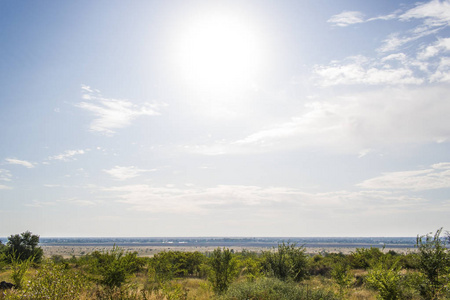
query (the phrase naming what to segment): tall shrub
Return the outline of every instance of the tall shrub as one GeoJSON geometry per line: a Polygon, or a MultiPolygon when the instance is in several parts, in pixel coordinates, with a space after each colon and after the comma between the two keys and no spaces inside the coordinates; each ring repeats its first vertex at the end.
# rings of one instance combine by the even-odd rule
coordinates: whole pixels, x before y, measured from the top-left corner
{"type": "Polygon", "coordinates": [[[419,270],[423,276],[422,284],[419,287],[419,291],[425,299],[436,299],[444,290],[445,286],[449,284],[449,279],[450,257],[444,241],[440,238],[442,227],[433,235],[431,233],[423,236],[417,236],[416,243],[416,247],[418,248],[417,265],[419,270]]]}
{"type": "Polygon", "coordinates": [[[306,278],[308,274],[307,269],[308,261],[308,257],[305,253],[305,247],[297,247],[295,243],[292,244],[283,242],[279,243],[276,251],[267,251],[263,253],[264,267],[267,273],[283,281],[292,280],[298,282],[306,278]]]}
{"type": "Polygon", "coordinates": [[[221,294],[226,290],[237,274],[237,264],[236,260],[233,256],[232,252],[228,249],[222,249],[218,248],[213,251],[208,261],[208,264],[210,268],[209,277],[208,278],[212,285],[215,292],[221,294]]]}

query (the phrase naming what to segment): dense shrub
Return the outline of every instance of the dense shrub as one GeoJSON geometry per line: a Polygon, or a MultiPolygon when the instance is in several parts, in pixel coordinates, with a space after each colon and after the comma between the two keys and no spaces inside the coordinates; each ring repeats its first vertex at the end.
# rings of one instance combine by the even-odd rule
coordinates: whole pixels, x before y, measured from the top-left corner
{"type": "Polygon", "coordinates": [[[278,299],[288,300],[307,299],[314,300],[326,300],[339,299],[333,292],[321,289],[317,289],[306,286],[300,286],[293,282],[285,282],[275,278],[261,278],[251,282],[238,282],[231,285],[221,299],[245,300],[249,299],[280,300],[278,299]]]}
{"type": "Polygon", "coordinates": [[[292,280],[297,282],[306,278],[308,274],[307,271],[308,257],[305,253],[305,247],[297,247],[295,243],[293,244],[283,242],[279,244],[276,251],[265,251],[263,254],[263,267],[266,273],[283,281],[292,280]]]}
{"type": "Polygon", "coordinates": [[[64,265],[59,265],[50,261],[42,264],[40,268],[33,277],[33,279],[29,281],[23,286],[21,290],[14,291],[6,295],[4,299],[28,299],[39,300],[43,299],[50,300],[64,300],[79,299],[79,297],[84,291],[88,290],[88,283],[83,277],[78,274],[64,268],[64,265]]]}
{"type": "Polygon", "coordinates": [[[90,271],[95,274],[100,275],[100,283],[108,287],[119,287],[126,282],[126,279],[132,274],[140,270],[146,262],[142,259],[137,257],[137,252],[124,252],[124,250],[116,246],[115,245],[111,251],[102,252],[96,251],[89,255],[90,259],[90,271]]]}
{"type": "Polygon", "coordinates": [[[38,247],[39,241],[39,235],[33,235],[29,230],[20,234],[12,235],[8,237],[8,241],[5,248],[3,250],[9,260],[13,257],[23,261],[27,260],[31,258],[35,262],[40,262],[43,256],[43,251],[41,247],[38,247]]]}
{"type": "Polygon", "coordinates": [[[377,262],[384,254],[379,248],[369,247],[371,248],[357,248],[356,251],[351,253],[348,258],[352,268],[359,269],[367,269],[369,268],[377,262]]]}
{"type": "Polygon", "coordinates": [[[435,299],[440,295],[448,292],[448,288],[450,288],[450,255],[444,241],[439,237],[442,231],[442,227],[433,235],[429,234],[422,236],[417,236],[416,245],[418,249],[418,253],[416,256],[418,269],[422,275],[422,282],[418,285],[421,296],[427,299],[435,299]]]}
{"type": "Polygon", "coordinates": [[[150,260],[149,267],[151,268],[156,282],[163,282],[178,277],[194,276],[198,277],[202,277],[202,265],[206,262],[206,257],[198,251],[192,252],[170,251],[166,251],[155,254],[150,260]]]}
{"type": "Polygon", "coordinates": [[[214,250],[209,258],[208,263],[210,270],[208,278],[213,287],[214,291],[219,294],[223,293],[237,276],[237,262],[233,255],[229,249],[222,249],[218,248],[214,250]]]}
{"type": "Polygon", "coordinates": [[[386,300],[392,300],[403,299],[402,294],[401,284],[402,280],[401,269],[397,264],[393,264],[386,262],[386,259],[382,259],[375,264],[368,272],[368,274],[365,279],[368,284],[379,292],[379,298],[386,300]]]}
{"type": "Polygon", "coordinates": [[[334,281],[335,281],[339,288],[339,292],[342,297],[346,294],[347,290],[350,286],[353,281],[353,277],[350,272],[350,267],[348,263],[343,259],[341,259],[336,261],[333,268],[331,272],[331,275],[334,281]]]}
{"type": "Polygon", "coordinates": [[[312,257],[309,261],[308,268],[308,273],[311,275],[320,275],[326,277],[331,277],[331,272],[335,265],[336,261],[343,262],[347,262],[347,259],[345,255],[341,253],[325,253],[321,254],[317,254],[312,257]]]}

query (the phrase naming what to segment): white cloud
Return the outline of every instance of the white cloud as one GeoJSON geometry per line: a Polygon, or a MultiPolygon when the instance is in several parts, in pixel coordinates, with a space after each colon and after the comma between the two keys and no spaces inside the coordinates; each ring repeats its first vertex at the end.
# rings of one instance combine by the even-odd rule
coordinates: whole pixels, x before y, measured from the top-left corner
{"type": "Polygon", "coordinates": [[[358,185],[359,187],[371,189],[402,190],[411,190],[416,191],[446,188],[450,188],[450,163],[446,162],[444,163],[434,164],[428,169],[409,171],[393,172],[385,173],[381,176],[366,180],[358,185]]]}
{"type": "Polygon", "coordinates": [[[89,200],[83,200],[76,198],[71,198],[67,199],[59,200],[55,201],[58,203],[65,204],[71,204],[79,206],[93,206],[97,205],[97,203],[93,201],[89,200]]]}
{"type": "Polygon", "coordinates": [[[28,168],[34,168],[35,166],[36,165],[32,163],[24,160],[21,160],[13,158],[8,158],[4,160],[8,161],[6,162],[9,164],[21,165],[28,168]]]}
{"type": "Polygon", "coordinates": [[[385,62],[389,60],[395,59],[403,63],[406,59],[399,54],[396,56],[389,56],[379,61],[360,56],[347,58],[345,62],[334,62],[331,64],[326,66],[322,65],[316,65],[314,68],[314,73],[320,77],[320,84],[323,86],[360,84],[377,85],[399,85],[408,84],[417,85],[423,83],[423,79],[416,77],[413,70],[409,66],[405,65],[398,67],[393,67],[385,62]],[[399,60],[400,57],[404,60],[399,60]]]}
{"type": "Polygon", "coordinates": [[[435,34],[440,30],[438,29],[429,29],[422,27],[417,28],[409,31],[403,34],[398,33],[394,33],[390,35],[384,40],[382,45],[377,49],[380,52],[387,52],[396,51],[404,45],[430,35],[435,34]]]}
{"type": "Polygon", "coordinates": [[[98,90],[93,90],[88,86],[82,85],[82,89],[84,93],[82,98],[87,101],[75,105],[92,113],[96,118],[90,123],[90,130],[108,135],[114,134],[116,129],[122,128],[130,125],[131,121],[140,116],[152,116],[159,115],[158,109],[158,105],[146,103],[143,105],[139,106],[128,100],[108,98],[104,98],[99,92],[98,90]]]}
{"type": "Polygon", "coordinates": [[[438,55],[444,52],[449,52],[450,50],[450,38],[443,38],[439,39],[434,43],[426,47],[425,49],[418,53],[418,58],[421,60],[425,60],[438,55]]]}
{"type": "Polygon", "coordinates": [[[439,64],[435,72],[434,72],[430,78],[431,83],[432,82],[437,82],[450,83],[450,57],[443,57],[439,62],[439,64]]]}
{"type": "Polygon", "coordinates": [[[134,166],[126,167],[115,166],[114,168],[107,170],[102,170],[107,173],[113,177],[118,180],[124,180],[132,178],[139,176],[143,173],[148,172],[155,171],[155,169],[150,170],[140,169],[134,166]]]}
{"type": "Polygon", "coordinates": [[[0,181],[9,181],[7,182],[11,181],[12,176],[9,170],[4,169],[0,169],[0,181]]]}
{"type": "Polygon", "coordinates": [[[278,208],[299,210],[299,214],[307,214],[318,209],[322,212],[326,211],[335,214],[367,214],[381,213],[385,214],[401,210],[408,210],[421,209],[427,204],[427,200],[412,196],[406,196],[390,192],[380,191],[360,191],[356,192],[340,191],[321,193],[307,193],[297,189],[282,187],[267,187],[236,185],[220,185],[208,188],[196,188],[190,187],[182,189],[171,187],[154,187],[147,185],[128,185],[104,189],[108,192],[113,194],[117,201],[128,205],[131,210],[142,211],[154,213],[177,213],[184,214],[188,213],[203,214],[230,209],[237,213],[241,209],[250,208],[254,211],[273,211],[278,208]]]}
{"type": "Polygon", "coordinates": [[[11,187],[4,185],[0,185],[0,190],[2,190],[13,189],[11,187]]]}
{"type": "Polygon", "coordinates": [[[85,154],[86,152],[83,150],[67,150],[63,153],[58,155],[52,156],[51,156],[47,159],[52,160],[59,160],[64,161],[75,160],[74,156],[77,155],[85,154]]]}
{"type": "Polygon", "coordinates": [[[432,27],[443,26],[448,26],[450,23],[450,1],[446,0],[435,0],[425,3],[420,3],[415,7],[407,11],[403,14],[399,16],[399,20],[407,21],[411,19],[424,19],[425,25],[432,27]]]}
{"type": "Polygon", "coordinates": [[[385,39],[377,50],[381,53],[397,51],[408,44],[407,52],[411,53],[409,58],[402,53],[393,53],[394,56],[403,55],[396,65],[387,62],[386,57],[379,59],[361,59],[361,56],[354,56],[340,62],[333,62],[328,65],[315,66],[314,71],[320,78],[319,83],[324,86],[358,84],[379,85],[420,84],[430,82],[450,82],[450,72],[446,58],[441,58],[437,56],[449,53],[450,39],[437,37],[437,42],[412,43],[429,36],[436,35],[442,30],[450,25],[450,1],[443,1],[435,0],[427,3],[418,3],[412,8],[404,12],[395,12],[385,16],[381,16],[364,20],[359,12],[347,12],[334,16],[328,21],[341,26],[347,26],[352,24],[377,20],[390,20],[407,21],[414,19],[418,21],[420,25],[415,25],[411,28],[402,32],[394,32],[385,39]]]}
{"type": "Polygon", "coordinates": [[[370,149],[375,152],[394,145],[398,145],[442,142],[450,138],[450,86],[436,86],[425,88],[410,89],[404,88],[390,88],[333,98],[326,101],[319,101],[307,104],[306,111],[284,123],[275,124],[235,141],[220,141],[209,145],[190,147],[189,151],[211,155],[234,153],[254,153],[305,148],[321,149],[321,151],[360,153],[366,149],[370,149]]]}
{"type": "Polygon", "coordinates": [[[357,11],[346,11],[339,14],[333,16],[326,22],[333,23],[337,26],[341,27],[345,27],[350,25],[364,22],[362,13],[357,11]]]}
{"type": "Polygon", "coordinates": [[[56,202],[50,201],[46,201],[32,200],[32,202],[30,203],[24,204],[24,206],[33,207],[43,207],[52,206],[56,205],[56,202]]]}

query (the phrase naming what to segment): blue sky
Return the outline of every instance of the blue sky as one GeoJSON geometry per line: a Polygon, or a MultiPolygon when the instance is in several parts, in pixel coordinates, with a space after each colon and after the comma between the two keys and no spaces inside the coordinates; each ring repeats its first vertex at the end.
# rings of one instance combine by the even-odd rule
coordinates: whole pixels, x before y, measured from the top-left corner
{"type": "Polygon", "coordinates": [[[449,229],[450,201],[450,1],[318,1],[0,1],[0,237],[29,230],[42,236],[416,236],[442,227],[449,229]]]}

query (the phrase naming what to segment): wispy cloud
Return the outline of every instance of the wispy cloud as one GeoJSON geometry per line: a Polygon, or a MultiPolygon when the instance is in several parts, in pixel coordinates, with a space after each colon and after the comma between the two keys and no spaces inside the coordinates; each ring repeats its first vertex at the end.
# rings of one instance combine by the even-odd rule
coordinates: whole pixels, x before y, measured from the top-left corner
{"type": "Polygon", "coordinates": [[[155,169],[148,170],[144,169],[140,169],[134,166],[125,167],[115,166],[115,167],[108,170],[102,170],[107,173],[113,177],[118,180],[124,180],[129,179],[140,176],[143,173],[148,172],[155,171],[155,169]]]}
{"type": "Polygon", "coordinates": [[[50,160],[55,160],[66,161],[75,160],[74,156],[79,155],[85,154],[87,152],[84,150],[66,150],[65,152],[54,156],[51,156],[47,159],[50,160]]]}
{"type": "Polygon", "coordinates": [[[393,12],[385,15],[377,16],[368,18],[364,18],[364,13],[357,11],[345,11],[339,14],[332,16],[327,22],[332,23],[336,26],[343,27],[349,26],[355,24],[383,20],[391,20],[395,19],[401,21],[409,21],[413,19],[421,20],[423,22],[410,33],[426,32],[426,29],[449,26],[450,22],[450,1],[446,0],[434,0],[427,2],[417,2],[415,6],[405,11],[399,10],[393,12]]]}
{"type": "Polygon", "coordinates": [[[394,53],[394,55],[403,55],[403,59],[395,62],[384,59],[390,55],[371,59],[361,56],[352,56],[340,61],[334,61],[327,65],[317,65],[314,69],[315,74],[319,76],[319,84],[324,86],[358,84],[377,85],[388,85],[411,84],[416,85],[425,83],[450,82],[450,69],[448,65],[448,57],[439,57],[438,55],[448,55],[449,49],[449,42],[447,38],[440,38],[436,35],[442,30],[450,25],[450,1],[434,0],[426,3],[418,3],[412,8],[403,12],[397,11],[387,15],[363,19],[363,15],[359,12],[346,12],[334,16],[328,21],[338,26],[343,27],[358,23],[380,20],[394,20],[402,22],[414,19],[418,21],[420,25],[415,25],[411,28],[402,32],[396,32],[392,33],[384,39],[377,50],[380,54],[389,53],[394,53]],[[437,40],[431,41],[423,39],[435,34],[437,40]],[[406,46],[404,53],[398,52],[406,46]],[[420,40],[424,42],[412,43],[420,40]]]}
{"type": "Polygon", "coordinates": [[[304,148],[320,149],[320,151],[343,152],[359,154],[363,151],[369,149],[373,152],[395,145],[425,143],[440,143],[450,139],[450,102],[441,100],[447,98],[450,93],[450,88],[446,86],[411,89],[403,88],[388,88],[331,98],[327,101],[307,103],[305,112],[283,123],[272,125],[240,139],[232,141],[220,141],[212,144],[187,148],[189,151],[206,154],[256,153],[304,148]]]}
{"type": "Polygon", "coordinates": [[[0,169],[0,181],[9,181],[7,182],[11,181],[12,175],[9,170],[4,169],[0,169]]]}
{"type": "Polygon", "coordinates": [[[316,65],[314,68],[314,73],[319,76],[321,85],[324,86],[357,84],[378,85],[417,85],[423,83],[423,79],[416,76],[413,68],[415,64],[409,63],[405,60],[395,60],[396,64],[391,64],[386,58],[378,59],[371,59],[361,56],[350,57],[343,61],[335,61],[328,65],[316,65]]]}
{"type": "Polygon", "coordinates": [[[35,166],[35,164],[24,160],[21,160],[13,158],[7,158],[5,159],[8,164],[21,165],[28,168],[34,168],[35,166]]]}
{"type": "Polygon", "coordinates": [[[403,21],[407,21],[411,19],[423,19],[426,26],[433,27],[448,26],[450,23],[450,1],[446,0],[433,0],[426,3],[419,3],[413,8],[408,10],[404,13],[399,16],[399,19],[403,21]]]}
{"type": "Polygon", "coordinates": [[[94,201],[90,200],[86,200],[80,199],[74,197],[72,198],[57,200],[56,203],[65,205],[66,204],[70,204],[80,206],[94,206],[98,204],[94,201]]]}
{"type": "Polygon", "coordinates": [[[355,11],[345,11],[341,13],[333,16],[327,21],[327,22],[335,24],[335,25],[340,27],[344,27],[355,24],[364,22],[364,16],[361,12],[355,11]]]}
{"type": "Polygon", "coordinates": [[[5,185],[0,185],[0,190],[6,190],[11,189],[13,188],[5,185]]]}
{"type": "Polygon", "coordinates": [[[108,135],[112,135],[116,132],[114,130],[128,126],[132,121],[140,116],[152,116],[159,115],[158,109],[161,105],[146,103],[142,105],[135,105],[132,101],[123,99],[106,98],[101,95],[99,91],[85,85],[82,85],[83,101],[75,105],[78,107],[88,111],[93,114],[95,118],[90,125],[90,130],[108,135]]]}
{"type": "Polygon", "coordinates": [[[444,188],[450,188],[450,162],[445,162],[432,165],[430,168],[418,170],[385,173],[381,176],[366,180],[356,186],[369,189],[394,190],[411,190],[416,191],[437,189],[444,188]]]}
{"type": "Polygon", "coordinates": [[[195,188],[155,187],[147,185],[129,185],[127,186],[113,187],[104,190],[110,193],[120,202],[128,205],[131,210],[159,213],[177,213],[184,214],[189,213],[202,214],[231,209],[235,212],[247,208],[254,210],[272,210],[278,207],[290,207],[304,214],[318,209],[322,212],[327,211],[331,213],[342,214],[382,213],[384,214],[401,210],[408,210],[421,209],[427,204],[427,200],[419,197],[407,196],[385,191],[339,191],[323,193],[307,193],[297,189],[282,187],[267,187],[236,185],[223,185],[207,188],[195,188]]]}
{"type": "Polygon", "coordinates": [[[32,200],[31,203],[27,203],[23,205],[25,206],[32,207],[42,207],[55,206],[56,204],[56,202],[52,201],[46,201],[32,200]]]}

